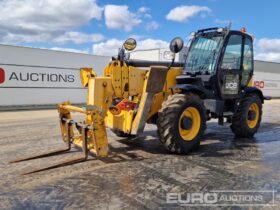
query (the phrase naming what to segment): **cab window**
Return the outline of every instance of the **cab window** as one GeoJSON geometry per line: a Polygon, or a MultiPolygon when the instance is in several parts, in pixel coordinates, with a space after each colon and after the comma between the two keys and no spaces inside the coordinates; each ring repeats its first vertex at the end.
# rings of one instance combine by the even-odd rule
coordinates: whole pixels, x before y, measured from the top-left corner
{"type": "Polygon", "coordinates": [[[247,36],[245,39],[244,50],[243,64],[242,79],[241,84],[245,86],[247,85],[250,79],[251,72],[253,71],[253,45],[251,39],[250,40],[247,36]]]}
{"type": "Polygon", "coordinates": [[[228,42],[224,55],[222,62],[221,68],[223,69],[236,70],[240,70],[241,64],[241,60],[242,54],[241,49],[242,51],[242,36],[240,35],[231,35],[228,42]]]}

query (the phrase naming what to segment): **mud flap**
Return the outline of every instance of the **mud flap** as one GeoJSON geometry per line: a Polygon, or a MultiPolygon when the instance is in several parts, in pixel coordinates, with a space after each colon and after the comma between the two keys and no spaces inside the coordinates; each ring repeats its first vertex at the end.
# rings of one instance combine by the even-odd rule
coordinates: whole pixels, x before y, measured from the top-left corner
{"type": "Polygon", "coordinates": [[[155,94],[160,92],[162,91],[165,84],[168,68],[166,67],[151,67],[148,77],[144,85],[145,91],[144,89],[143,93],[137,113],[132,125],[132,129],[131,134],[133,135],[137,135],[143,133],[148,116],[150,110],[153,103],[153,99],[155,94]]]}

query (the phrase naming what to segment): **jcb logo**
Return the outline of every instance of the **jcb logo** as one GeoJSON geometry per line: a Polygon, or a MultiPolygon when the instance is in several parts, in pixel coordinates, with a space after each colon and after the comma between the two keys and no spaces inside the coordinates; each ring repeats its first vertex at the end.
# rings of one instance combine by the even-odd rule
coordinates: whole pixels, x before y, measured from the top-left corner
{"type": "Polygon", "coordinates": [[[4,69],[0,68],[0,84],[4,83],[5,79],[5,73],[4,69]]]}
{"type": "Polygon", "coordinates": [[[232,89],[230,90],[235,89],[233,90],[237,89],[238,85],[237,87],[237,83],[236,83],[230,82],[232,83],[226,83],[226,89],[232,89]]]}

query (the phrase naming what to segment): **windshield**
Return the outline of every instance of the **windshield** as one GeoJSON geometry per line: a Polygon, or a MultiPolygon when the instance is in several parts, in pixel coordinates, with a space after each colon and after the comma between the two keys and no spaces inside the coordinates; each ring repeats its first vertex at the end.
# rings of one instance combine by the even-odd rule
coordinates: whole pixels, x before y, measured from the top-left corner
{"type": "Polygon", "coordinates": [[[223,37],[221,36],[207,35],[209,36],[200,36],[196,37],[191,46],[189,51],[188,52],[186,60],[185,69],[186,72],[195,73],[193,72],[209,73],[209,74],[213,73],[215,66],[217,62],[217,58],[222,44],[223,37]]]}

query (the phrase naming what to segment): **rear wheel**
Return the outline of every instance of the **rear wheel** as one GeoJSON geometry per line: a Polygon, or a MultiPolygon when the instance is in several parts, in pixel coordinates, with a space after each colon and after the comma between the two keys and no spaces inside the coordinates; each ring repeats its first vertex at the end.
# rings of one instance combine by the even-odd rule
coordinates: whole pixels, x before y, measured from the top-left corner
{"type": "Polygon", "coordinates": [[[206,128],[206,114],[204,106],[202,101],[198,95],[190,93],[186,94],[176,94],[169,96],[167,100],[163,104],[161,109],[158,114],[158,118],[157,122],[159,138],[162,143],[166,149],[172,152],[177,153],[187,153],[195,149],[197,149],[200,143],[200,140],[206,128]]]}
{"type": "Polygon", "coordinates": [[[233,115],[231,128],[234,134],[238,137],[248,138],[253,137],[256,132],[257,132],[260,125],[261,120],[262,116],[262,103],[258,95],[254,94],[249,94],[251,95],[246,96],[241,102],[235,114],[233,115]]]}

